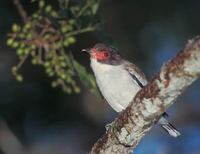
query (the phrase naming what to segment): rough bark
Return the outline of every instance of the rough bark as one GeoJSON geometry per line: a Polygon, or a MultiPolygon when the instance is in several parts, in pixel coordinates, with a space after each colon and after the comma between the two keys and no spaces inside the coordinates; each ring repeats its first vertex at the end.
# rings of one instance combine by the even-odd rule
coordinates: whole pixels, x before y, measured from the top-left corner
{"type": "Polygon", "coordinates": [[[170,60],[162,67],[160,71],[143,89],[139,91],[134,99],[131,103],[131,105],[127,107],[125,111],[120,114],[119,117],[114,120],[109,128],[103,136],[96,142],[92,148],[91,153],[94,154],[113,154],[111,153],[120,154],[125,154],[132,153],[135,148],[140,141],[144,136],[152,127],[156,121],[163,113],[169,106],[173,104],[175,100],[183,91],[186,88],[191,84],[199,77],[200,73],[200,36],[188,41],[188,42],[184,49],[177,54],[174,58],[170,60]]]}

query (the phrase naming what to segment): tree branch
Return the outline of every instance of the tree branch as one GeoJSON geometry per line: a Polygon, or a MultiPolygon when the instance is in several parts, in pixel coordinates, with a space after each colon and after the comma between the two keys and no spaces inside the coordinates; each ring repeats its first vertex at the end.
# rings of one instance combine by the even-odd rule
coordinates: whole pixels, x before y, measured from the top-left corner
{"type": "Polygon", "coordinates": [[[160,71],[143,89],[139,91],[129,107],[127,107],[125,111],[121,113],[117,119],[115,119],[111,126],[102,137],[96,142],[92,148],[91,153],[94,154],[113,154],[111,153],[119,154],[124,153],[122,154],[132,153],[132,152],[140,141],[144,136],[152,127],[154,124],[167,108],[174,103],[175,99],[182,93],[184,89],[194,82],[200,75],[200,37],[197,37],[192,40],[189,40],[188,43],[182,51],[177,54],[174,58],[170,60],[162,67],[160,71]]]}
{"type": "Polygon", "coordinates": [[[14,0],[14,3],[18,11],[18,12],[20,15],[24,23],[25,22],[28,20],[27,14],[22,5],[20,1],[21,0],[14,0]]]}

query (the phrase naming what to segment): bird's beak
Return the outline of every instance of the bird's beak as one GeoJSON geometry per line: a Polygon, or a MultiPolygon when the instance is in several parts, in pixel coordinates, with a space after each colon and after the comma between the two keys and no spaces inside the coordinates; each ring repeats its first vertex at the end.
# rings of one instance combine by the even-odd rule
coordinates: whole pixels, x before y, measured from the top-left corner
{"type": "Polygon", "coordinates": [[[91,48],[90,50],[90,48],[86,49],[82,49],[81,52],[85,52],[90,53],[91,48]]]}

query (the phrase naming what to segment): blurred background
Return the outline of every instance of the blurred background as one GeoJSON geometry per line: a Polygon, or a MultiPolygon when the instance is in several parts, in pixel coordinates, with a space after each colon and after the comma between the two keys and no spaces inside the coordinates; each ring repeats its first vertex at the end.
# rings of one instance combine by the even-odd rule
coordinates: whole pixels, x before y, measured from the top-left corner
{"type": "MultiPolygon", "coordinates": [[[[17,63],[17,57],[14,50],[6,46],[6,35],[10,31],[12,23],[21,21],[12,0],[0,1],[0,153],[5,154],[81,154],[88,153],[95,142],[105,131],[105,125],[113,120],[118,115],[106,103],[89,92],[87,88],[82,86],[82,94],[64,94],[60,88],[51,88],[49,79],[44,72],[39,66],[34,66],[27,63],[22,70],[25,80],[22,82],[17,82],[11,73],[11,67],[17,63]]],[[[102,0],[99,12],[99,17],[104,23],[100,31],[79,35],[77,42],[73,47],[74,58],[87,68],[87,70],[91,72],[89,65],[89,58],[87,55],[80,53],[81,49],[90,47],[99,42],[110,44],[118,48],[123,57],[136,64],[142,69],[150,80],[165,62],[183,48],[188,39],[200,34],[200,0],[140,0],[102,0]]],[[[167,112],[170,116],[170,121],[179,129],[182,134],[179,138],[172,138],[164,131],[160,127],[155,126],[142,141],[136,149],[135,154],[200,154],[200,81],[197,81],[181,95],[177,101],[167,112]]],[[[24,0],[25,8],[30,11],[35,9],[28,1],[24,0]]]]}

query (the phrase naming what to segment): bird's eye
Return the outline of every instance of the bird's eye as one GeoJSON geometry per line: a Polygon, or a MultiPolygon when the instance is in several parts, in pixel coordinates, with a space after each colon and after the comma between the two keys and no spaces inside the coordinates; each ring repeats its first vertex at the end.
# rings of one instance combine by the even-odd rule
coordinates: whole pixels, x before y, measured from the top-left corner
{"type": "Polygon", "coordinates": [[[109,56],[108,52],[104,52],[103,55],[105,57],[109,57],[109,56]]]}

